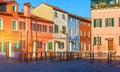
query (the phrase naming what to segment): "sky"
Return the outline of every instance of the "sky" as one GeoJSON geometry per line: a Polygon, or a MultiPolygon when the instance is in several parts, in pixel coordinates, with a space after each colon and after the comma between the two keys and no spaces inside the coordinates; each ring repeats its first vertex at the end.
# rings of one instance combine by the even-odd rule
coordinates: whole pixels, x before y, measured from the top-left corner
{"type": "Polygon", "coordinates": [[[89,17],[90,19],[90,0],[16,0],[19,4],[19,10],[20,12],[23,8],[25,2],[30,2],[33,8],[34,7],[35,7],[39,5],[40,4],[42,3],[40,2],[45,2],[46,3],[60,8],[70,13],[75,14],[79,16],[85,17],[89,17]]]}

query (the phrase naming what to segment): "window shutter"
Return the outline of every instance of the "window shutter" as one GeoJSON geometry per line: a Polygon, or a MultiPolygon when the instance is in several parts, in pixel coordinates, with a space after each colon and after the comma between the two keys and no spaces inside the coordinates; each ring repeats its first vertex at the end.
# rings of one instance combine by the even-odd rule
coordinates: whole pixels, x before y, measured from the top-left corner
{"type": "Polygon", "coordinates": [[[94,19],[94,27],[96,27],[96,19],[94,19]]]}
{"type": "Polygon", "coordinates": [[[2,11],[6,11],[6,5],[2,5],[2,11]]]}
{"type": "Polygon", "coordinates": [[[105,27],[108,27],[108,19],[106,17],[105,22],[105,27]]]}
{"type": "Polygon", "coordinates": [[[112,27],[114,27],[114,18],[112,18],[112,27]]]}
{"type": "Polygon", "coordinates": [[[50,50],[52,50],[52,42],[50,42],[48,43],[49,49],[50,50]]]}
{"type": "Polygon", "coordinates": [[[2,47],[2,53],[6,52],[5,51],[5,45],[3,41],[1,45],[2,47]]]}
{"type": "Polygon", "coordinates": [[[100,27],[102,27],[102,19],[100,19],[100,27]]]}
{"type": "Polygon", "coordinates": [[[94,45],[96,45],[96,37],[94,37],[94,45]]]}
{"type": "Polygon", "coordinates": [[[114,0],[114,4],[116,4],[116,0],[114,0]]]}
{"type": "Polygon", "coordinates": [[[101,36],[100,39],[100,46],[101,44],[102,40],[101,42],[101,36]]]}

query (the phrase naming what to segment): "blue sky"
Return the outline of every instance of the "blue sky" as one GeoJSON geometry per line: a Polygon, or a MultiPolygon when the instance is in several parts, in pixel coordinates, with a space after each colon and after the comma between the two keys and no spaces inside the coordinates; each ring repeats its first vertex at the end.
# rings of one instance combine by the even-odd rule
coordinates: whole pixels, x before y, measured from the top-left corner
{"type": "Polygon", "coordinates": [[[19,4],[19,10],[20,12],[22,8],[23,10],[23,5],[25,2],[29,2],[33,5],[32,6],[36,7],[38,5],[42,2],[45,2],[54,6],[56,6],[63,9],[64,10],[71,13],[84,17],[90,17],[90,0],[16,0],[19,4]]]}

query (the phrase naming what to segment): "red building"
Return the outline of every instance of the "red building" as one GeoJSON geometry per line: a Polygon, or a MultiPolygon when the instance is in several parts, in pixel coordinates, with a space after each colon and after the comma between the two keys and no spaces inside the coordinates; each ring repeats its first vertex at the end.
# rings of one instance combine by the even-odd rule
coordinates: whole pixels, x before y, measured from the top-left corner
{"type": "Polygon", "coordinates": [[[80,37],[81,47],[81,51],[84,52],[90,52],[91,48],[91,23],[90,19],[86,19],[88,18],[84,19],[86,18],[82,19],[81,19],[80,23],[79,27],[80,25],[80,37]]]}
{"type": "MultiPolygon", "coordinates": [[[[2,55],[2,57],[16,57],[18,54],[18,52],[38,52],[49,51],[51,48],[53,37],[53,22],[50,21],[40,17],[38,17],[34,15],[30,14],[31,8],[29,7],[31,7],[30,3],[26,3],[24,4],[24,8],[23,12],[18,12],[18,6],[17,2],[13,0],[9,1],[6,1],[0,0],[0,55],[2,55]]],[[[35,56],[35,54],[32,55],[35,56]]]]}

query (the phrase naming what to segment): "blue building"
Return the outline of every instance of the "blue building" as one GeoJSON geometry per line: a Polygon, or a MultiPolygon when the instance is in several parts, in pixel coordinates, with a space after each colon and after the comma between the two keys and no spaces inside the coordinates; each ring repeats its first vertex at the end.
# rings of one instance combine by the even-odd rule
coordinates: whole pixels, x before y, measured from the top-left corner
{"type": "Polygon", "coordinates": [[[69,50],[72,51],[80,51],[80,36],[79,29],[80,31],[79,26],[80,20],[78,16],[72,14],[68,14],[68,36],[69,46],[69,50]]]}

